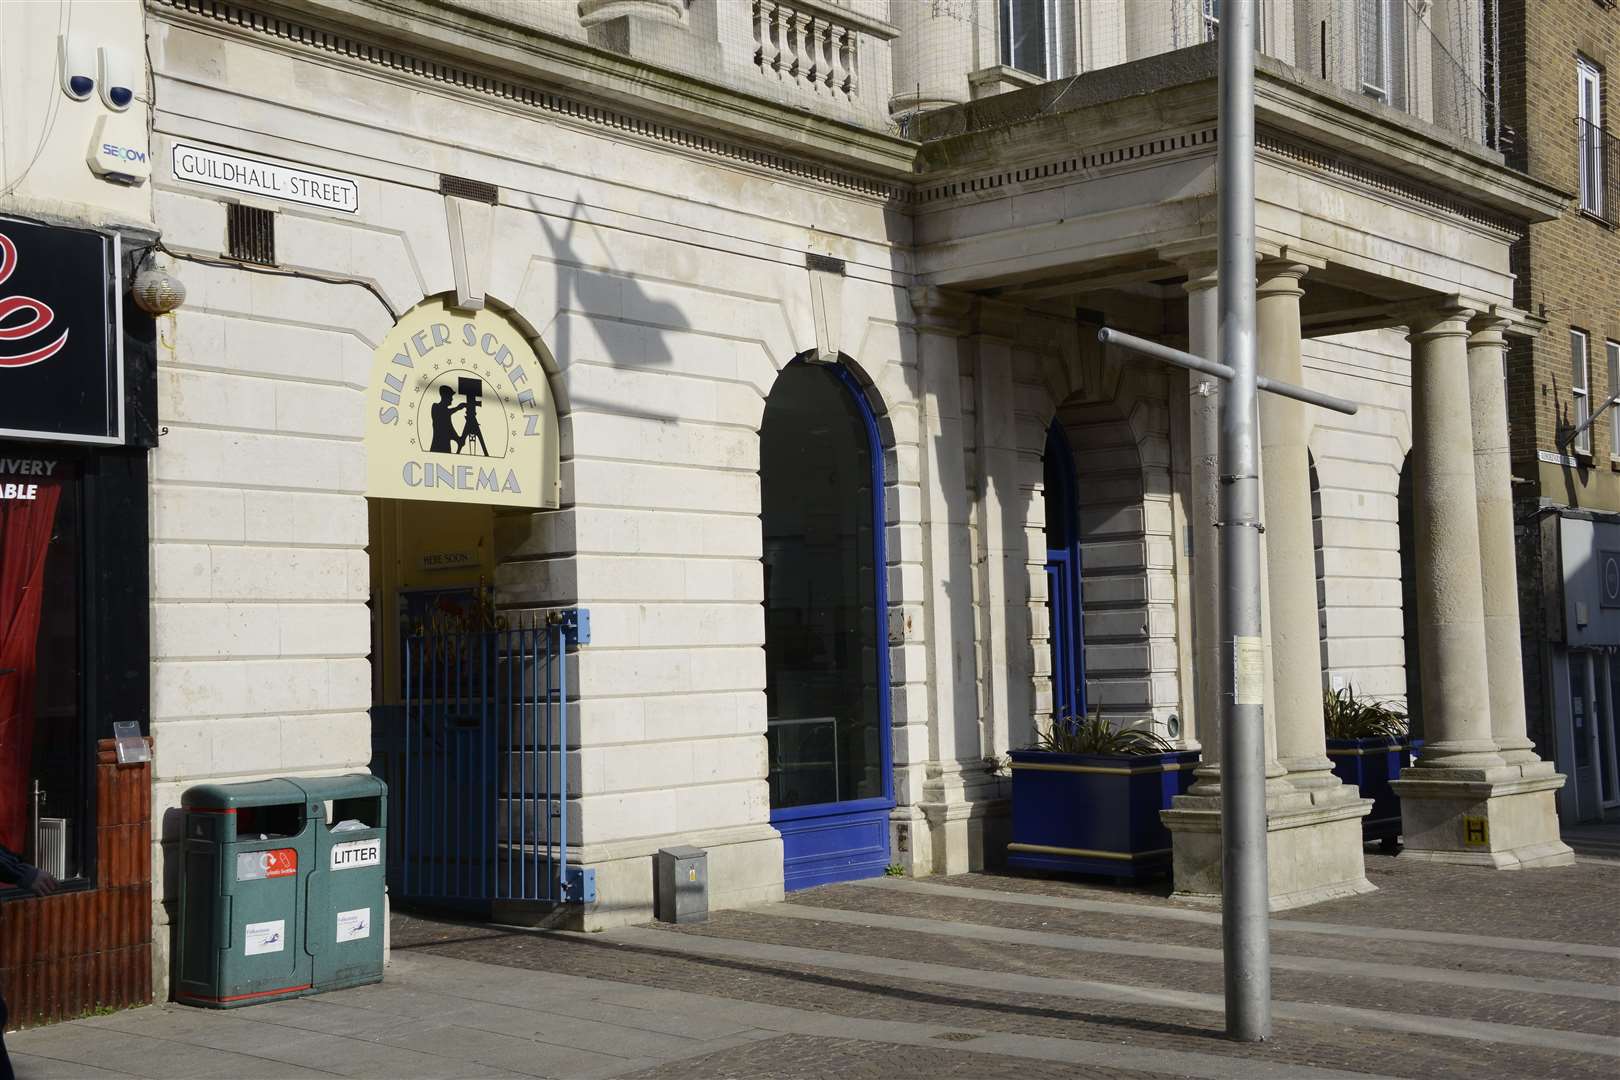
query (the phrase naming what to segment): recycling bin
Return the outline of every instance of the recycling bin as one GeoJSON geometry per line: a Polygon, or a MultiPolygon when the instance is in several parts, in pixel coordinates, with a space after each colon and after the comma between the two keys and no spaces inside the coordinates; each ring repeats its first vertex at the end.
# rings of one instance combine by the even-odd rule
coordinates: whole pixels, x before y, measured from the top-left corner
{"type": "Polygon", "coordinates": [[[379,778],[363,774],[319,779],[282,779],[192,787],[181,797],[184,817],[174,984],[176,1001],[207,1007],[231,1008],[381,980],[383,952],[384,865],[386,790],[379,778]]]}

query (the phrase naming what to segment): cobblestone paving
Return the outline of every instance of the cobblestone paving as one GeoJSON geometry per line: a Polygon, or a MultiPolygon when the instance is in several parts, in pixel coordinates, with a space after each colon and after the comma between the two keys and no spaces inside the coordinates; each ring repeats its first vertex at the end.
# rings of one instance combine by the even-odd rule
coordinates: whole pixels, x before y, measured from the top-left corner
{"type": "MultiPolygon", "coordinates": [[[[563,972],[852,1017],[940,1024],[955,1028],[1025,1034],[1230,1056],[1436,1080],[1493,1076],[1594,1078],[1611,1075],[1613,1061],[1585,1054],[1293,1021],[1277,1022],[1272,1043],[1242,1047],[1220,1038],[1221,1018],[1216,1013],[1029,994],[1012,995],[954,985],[940,985],[814,966],[687,956],[614,942],[612,935],[550,935],[400,919],[395,924],[395,946],[489,963],[563,972]]],[[[808,1078],[839,1075],[812,1059],[798,1062],[778,1061],[776,1075],[808,1078]]],[[[744,925],[763,916],[752,913],[717,913],[709,929],[744,925]]],[[[932,1074],[899,1067],[884,1074],[897,1078],[932,1074]]],[[[1024,1076],[1027,1062],[1016,1062],[999,1075],[1024,1076]]],[[[917,958],[938,961],[937,943],[930,939],[928,952],[917,958]]]]}
{"type": "Polygon", "coordinates": [[[628,1080],[800,1080],[811,1075],[848,1080],[893,1080],[910,1077],[974,1080],[1003,1077],[1025,1080],[1154,1080],[1164,1074],[1024,1060],[1013,1061],[971,1051],[971,1042],[950,1044],[961,1049],[928,1050],[916,1047],[797,1035],[787,1035],[702,1057],[666,1064],[628,1075],[628,1080]],[[815,1073],[806,1073],[807,1063],[814,1063],[815,1073]]]}
{"type": "MultiPolygon", "coordinates": [[[[772,917],[767,909],[761,912],[717,912],[706,925],[679,928],[678,932],[900,959],[925,959],[930,963],[985,970],[1219,994],[1223,990],[1220,965],[1158,958],[1087,953],[1031,945],[976,941],[924,933],[772,917]]],[[[1442,985],[1278,970],[1273,976],[1273,992],[1279,1000],[1321,1003],[1620,1036],[1620,1018],[1616,1002],[1471,987],[1454,989],[1442,985]]],[[[1181,944],[1177,930],[1168,927],[1163,941],[1181,944]]]]}
{"type": "MultiPolygon", "coordinates": [[[[1012,904],[994,905],[975,899],[953,897],[943,889],[922,893],[899,892],[856,885],[833,885],[793,895],[795,905],[984,924],[1030,931],[1065,933],[1148,944],[1172,943],[1214,949],[1222,947],[1219,926],[1168,920],[1012,904]]],[[[1473,948],[1336,935],[1279,933],[1273,936],[1273,953],[1304,957],[1340,958],[1464,971],[1546,976],[1620,987],[1620,961],[1577,955],[1531,955],[1512,949],[1473,948]]],[[[982,876],[948,879],[948,884],[993,888],[982,876]]],[[[1613,882],[1599,890],[1620,893],[1620,868],[1615,867],[1613,882]]],[[[1293,913],[1299,919],[1314,919],[1316,908],[1293,913]]],[[[1378,925],[1355,919],[1356,925],[1378,925]]]]}
{"type": "MultiPolygon", "coordinates": [[[[1280,913],[1277,918],[1594,944],[1620,947],[1620,918],[1616,918],[1614,898],[1620,891],[1620,867],[1604,862],[1581,861],[1572,866],[1531,871],[1480,872],[1479,868],[1418,862],[1367,852],[1367,877],[1378,891],[1353,898],[1280,913]]],[[[1120,889],[1079,879],[1050,879],[994,874],[973,874],[939,879],[942,883],[1106,901],[1193,907],[1167,899],[1168,883],[1120,889]]]]}

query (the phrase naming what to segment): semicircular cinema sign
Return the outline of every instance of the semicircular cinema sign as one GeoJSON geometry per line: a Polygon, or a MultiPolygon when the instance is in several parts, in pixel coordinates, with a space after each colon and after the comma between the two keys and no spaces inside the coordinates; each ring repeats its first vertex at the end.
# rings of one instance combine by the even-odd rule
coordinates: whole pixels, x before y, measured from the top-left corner
{"type": "Polygon", "coordinates": [[[441,300],[429,300],[404,315],[375,351],[370,391],[367,443],[368,496],[536,508],[556,508],[559,496],[559,450],[557,414],[544,369],[520,330],[494,311],[455,312],[441,300]]]}

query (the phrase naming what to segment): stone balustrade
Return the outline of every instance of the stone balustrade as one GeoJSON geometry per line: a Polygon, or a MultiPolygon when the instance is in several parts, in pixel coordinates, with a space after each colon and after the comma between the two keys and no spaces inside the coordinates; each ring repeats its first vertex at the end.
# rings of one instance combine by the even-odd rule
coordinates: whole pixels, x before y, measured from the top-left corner
{"type": "Polygon", "coordinates": [[[858,46],[861,28],[857,24],[858,16],[831,5],[810,0],[753,0],[754,62],[765,76],[852,99],[858,92],[858,46]]]}

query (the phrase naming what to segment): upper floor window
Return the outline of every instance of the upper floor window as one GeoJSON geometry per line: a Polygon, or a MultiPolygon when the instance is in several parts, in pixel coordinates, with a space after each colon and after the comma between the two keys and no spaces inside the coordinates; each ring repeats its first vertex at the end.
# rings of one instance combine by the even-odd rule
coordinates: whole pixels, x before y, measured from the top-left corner
{"type": "MultiPolygon", "coordinates": [[[[1574,407],[1571,426],[1578,429],[1585,425],[1590,415],[1588,372],[1588,335],[1584,331],[1571,329],[1572,370],[1571,387],[1574,407]]],[[[1581,454],[1591,454],[1590,429],[1582,430],[1574,440],[1574,450],[1581,454]]]]}
{"type": "Polygon", "coordinates": [[[1060,10],[1066,0],[999,0],[1001,63],[1042,78],[1056,78],[1065,73],[1061,71],[1059,34],[1060,10]]]}
{"type": "Polygon", "coordinates": [[[1203,34],[1203,41],[1208,42],[1217,40],[1220,20],[1220,0],[1201,0],[1201,10],[1203,34]]]}
{"type": "Polygon", "coordinates": [[[1599,67],[1584,58],[1577,57],[1577,120],[1579,167],[1579,196],[1581,209],[1603,217],[1608,209],[1604,204],[1604,151],[1607,140],[1602,129],[1602,76],[1599,67]]]}
{"type": "Polygon", "coordinates": [[[1620,342],[1610,340],[1606,342],[1607,350],[1607,364],[1608,386],[1610,398],[1609,423],[1611,434],[1611,458],[1620,463],[1620,342]]]}
{"type": "Polygon", "coordinates": [[[1358,77],[1362,92],[1384,103],[1400,107],[1404,106],[1404,0],[1356,0],[1357,64],[1358,77]]]}

